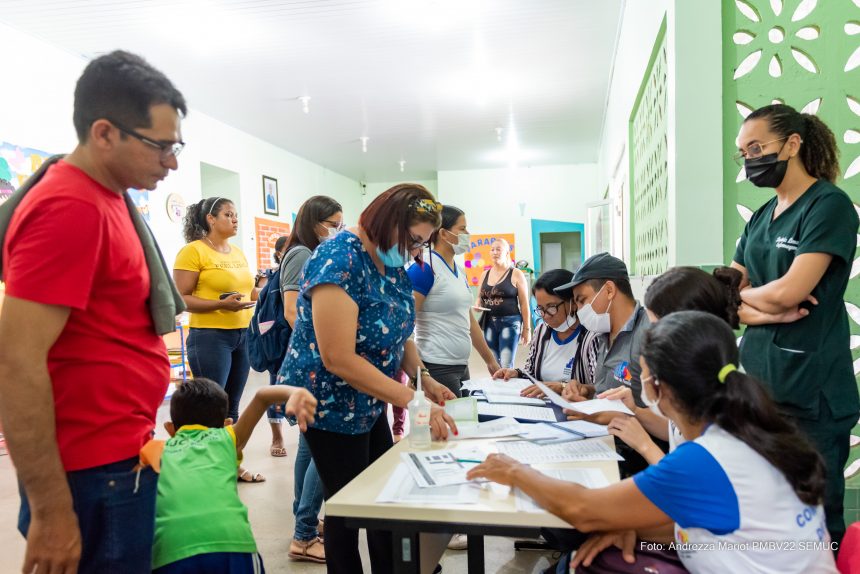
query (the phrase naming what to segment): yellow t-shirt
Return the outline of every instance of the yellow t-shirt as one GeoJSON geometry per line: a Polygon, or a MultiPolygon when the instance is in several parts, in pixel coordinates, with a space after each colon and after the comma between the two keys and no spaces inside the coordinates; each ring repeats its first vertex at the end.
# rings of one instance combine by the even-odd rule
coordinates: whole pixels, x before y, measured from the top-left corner
{"type": "MultiPolygon", "coordinates": [[[[189,243],[181,249],[176,259],[174,269],[190,271],[199,273],[198,282],[192,294],[197,297],[210,300],[218,300],[221,293],[236,291],[243,295],[243,301],[250,301],[250,295],[254,287],[254,279],[245,256],[239,248],[231,244],[231,252],[226,254],[218,252],[200,240],[189,243]]],[[[239,311],[219,310],[208,312],[190,314],[190,328],[208,328],[231,329],[247,328],[253,315],[253,307],[239,311]]]]}

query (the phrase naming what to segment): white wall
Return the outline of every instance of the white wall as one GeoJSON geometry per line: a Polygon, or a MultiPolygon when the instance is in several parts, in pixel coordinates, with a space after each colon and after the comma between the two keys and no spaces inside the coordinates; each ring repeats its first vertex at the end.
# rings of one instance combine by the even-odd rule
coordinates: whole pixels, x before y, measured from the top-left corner
{"type": "Polygon", "coordinates": [[[438,197],[438,189],[437,180],[415,180],[406,176],[403,180],[388,182],[367,182],[364,190],[363,201],[363,208],[368,205],[379,195],[392,187],[401,183],[415,183],[423,186],[434,195],[438,197]]]}
{"type": "Polygon", "coordinates": [[[596,164],[567,165],[475,170],[438,171],[438,198],[440,202],[456,206],[466,213],[469,231],[474,234],[497,233],[515,233],[516,257],[534,263],[531,223],[532,219],[572,222],[586,224],[587,204],[598,196],[596,164]]]}
{"type": "MultiPolygon", "coordinates": [[[[362,208],[361,190],[358,182],[324,168],[194,110],[194,102],[190,101],[191,111],[182,126],[183,138],[188,144],[179,159],[179,168],[150,193],[151,226],[169,264],[183,244],[180,225],[169,220],[165,206],[166,194],[179,193],[189,204],[201,198],[200,161],[239,173],[242,204],[240,226],[243,248],[252,266],[255,260],[253,220],[255,216],[268,217],[263,213],[262,174],[277,178],[279,186],[280,219],[288,221],[304,200],[313,195],[326,194],[343,204],[345,220],[349,225],[356,221],[362,208]]],[[[43,150],[50,153],[70,152],[77,142],[72,122],[73,93],[75,84],[86,64],[85,60],[0,23],[0,35],[7,46],[15,46],[14,53],[27,55],[4,59],[4,76],[9,80],[3,92],[0,108],[0,141],[43,150]]],[[[171,78],[181,90],[181,78],[171,78]]]]}
{"type": "MultiPolygon", "coordinates": [[[[667,19],[668,75],[669,265],[695,265],[718,262],[722,255],[722,99],[721,12],[720,2],[710,0],[626,0],[604,122],[598,165],[598,188],[601,194],[608,186],[614,187],[613,177],[620,158],[625,163],[630,115],[664,15],[667,19]]],[[[624,225],[629,231],[629,188],[625,188],[624,225]]],[[[629,233],[625,240],[624,255],[629,259],[629,233]]],[[[628,175],[624,165],[620,172],[628,175]]]]}

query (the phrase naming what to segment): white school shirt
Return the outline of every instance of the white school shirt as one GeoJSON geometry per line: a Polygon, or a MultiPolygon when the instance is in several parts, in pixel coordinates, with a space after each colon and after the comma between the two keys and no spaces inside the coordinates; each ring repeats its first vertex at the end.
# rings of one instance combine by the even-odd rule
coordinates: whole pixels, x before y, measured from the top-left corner
{"type": "Polygon", "coordinates": [[[715,425],[710,425],[700,437],[680,445],[659,462],[633,477],[636,486],[654,504],[676,522],[674,547],[686,568],[692,573],[713,574],[738,573],[795,574],[837,574],[822,506],[803,504],[781,472],[746,444],[715,425]]]}
{"type": "Polygon", "coordinates": [[[582,328],[581,324],[567,339],[561,339],[557,332],[548,327],[551,331],[551,335],[546,342],[540,366],[540,373],[543,381],[570,381],[571,373],[578,346],[578,338],[582,328]]]}
{"type": "Polygon", "coordinates": [[[471,353],[470,316],[473,298],[467,282],[465,271],[455,264],[452,269],[436,251],[430,251],[430,256],[423,266],[414,263],[407,271],[413,285],[413,290],[425,296],[422,310],[416,314],[415,340],[421,359],[426,362],[447,365],[467,365],[471,353]],[[430,264],[432,258],[432,269],[430,264]]]}

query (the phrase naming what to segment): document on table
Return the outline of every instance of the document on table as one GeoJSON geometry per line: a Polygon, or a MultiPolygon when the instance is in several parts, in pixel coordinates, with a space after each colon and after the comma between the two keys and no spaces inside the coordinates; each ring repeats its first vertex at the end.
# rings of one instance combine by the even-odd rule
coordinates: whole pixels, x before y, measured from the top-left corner
{"type": "Polygon", "coordinates": [[[525,397],[518,395],[520,394],[515,395],[503,393],[499,393],[495,391],[486,390],[483,394],[487,401],[487,402],[495,404],[514,404],[521,405],[546,406],[544,399],[525,397]]]}
{"type": "Polygon", "coordinates": [[[554,411],[548,407],[542,407],[527,405],[498,404],[483,402],[479,402],[477,407],[479,415],[497,416],[540,421],[555,422],[556,418],[554,411]]]}
{"type": "Polygon", "coordinates": [[[497,443],[499,452],[507,455],[525,464],[554,463],[588,461],[621,461],[625,459],[601,441],[583,441],[567,442],[559,444],[538,445],[526,440],[520,441],[501,441],[497,443]]]}
{"type": "Polygon", "coordinates": [[[503,394],[515,396],[519,396],[522,390],[532,385],[528,379],[514,378],[506,381],[502,379],[482,378],[476,378],[463,382],[463,389],[473,392],[477,391],[482,392],[490,391],[499,394],[503,394]]]}
{"type": "MultiPolygon", "coordinates": [[[[548,476],[569,482],[576,483],[589,488],[602,488],[610,485],[602,471],[595,468],[578,468],[576,469],[553,469],[541,470],[539,471],[548,476]]],[[[545,512],[545,510],[538,506],[533,499],[524,493],[519,489],[515,487],[514,491],[516,507],[518,511],[527,512],[545,512]]]]}
{"type": "Polygon", "coordinates": [[[471,482],[465,478],[467,471],[481,463],[486,458],[485,454],[476,452],[474,448],[461,451],[455,450],[441,450],[401,453],[401,460],[405,463],[411,475],[419,487],[423,488],[463,484],[471,482]]]}
{"type": "Polygon", "coordinates": [[[566,400],[555,392],[545,384],[529,376],[530,380],[541,389],[541,390],[551,402],[561,407],[581,412],[588,415],[594,414],[600,412],[615,411],[630,415],[634,413],[628,409],[621,400],[600,399],[596,399],[578,402],[571,402],[566,400]]]}
{"type": "Polygon", "coordinates": [[[412,476],[406,464],[401,463],[395,469],[382,491],[376,499],[378,503],[430,504],[473,504],[478,502],[481,488],[471,484],[462,484],[429,488],[420,488],[412,476]]]}
{"type": "Polygon", "coordinates": [[[477,438],[493,438],[519,435],[527,425],[522,424],[510,417],[504,417],[499,419],[478,423],[462,423],[458,422],[458,428],[459,434],[455,436],[449,435],[449,440],[457,440],[477,438]]]}
{"type": "Polygon", "coordinates": [[[518,435],[524,439],[541,445],[559,443],[608,435],[607,427],[585,421],[565,421],[567,422],[544,423],[526,426],[524,431],[518,435]]]}

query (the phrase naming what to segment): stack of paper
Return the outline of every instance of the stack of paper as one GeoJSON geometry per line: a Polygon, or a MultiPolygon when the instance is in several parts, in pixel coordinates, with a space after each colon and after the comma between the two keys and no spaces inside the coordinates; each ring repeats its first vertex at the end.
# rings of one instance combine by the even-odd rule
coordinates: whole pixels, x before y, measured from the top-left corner
{"type": "Polygon", "coordinates": [[[425,488],[470,483],[466,476],[467,472],[485,460],[487,454],[474,448],[460,448],[449,450],[441,450],[401,453],[401,458],[419,487],[425,488]]]}
{"type": "Polygon", "coordinates": [[[538,398],[532,398],[520,396],[519,394],[500,393],[495,391],[486,390],[484,392],[484,396],[489,403],[500,404],[514,404],[523,405],[546,406],[545,400],[538,398]]]}
{"type": "Polygon", "coordinates": [[[464,382],[462,388],[466,391],[484,393],[487,391],[503,394],[518,396],[522,390],[532,385],[530,381],[526,379],[514,378],[507,381],[502,379],[482,378],[476,378],[464,382]]]}
{"type": "MultiPolygon", "coordinates": [[[[578,469],[541,470],[542,473],[553,478],[579,484],[588,488],[600,488],[609,486],[609,483],[602,472],[598,469],[594,468],[576,468],[578,469]]],[[[542,508],[537,505],[534,500],[519,489],[514,489],[516,507],[518,511],[529,512],[545,512],[542,508]]]]}
{"type": "Polygon", "coordinates": [[[578,411],[589,415],[597,413],[610,411],[633,415],[633,412],[628,409],[621,400],[599,399],[577,402],[569,402],[555,392],[545,384],[530,377],[531,381],[541,389],[541,390],[552,403],[565,408],[578,411]]]}
{"type": "Polygon", "coordinates": [[[449,436],[449,440],[459,440],[477,438],[494,438],[519,435],[528,425],[524,425],[509,417],[505,417],[481,423],[459,422],[458,420],[457,425],[459,434],[455,436],[449,436]]]}
{"type": "Polygon", "coordinates": [[[517,419],[552,422],[556,421],[555,413],[551,408],[544,406],[501,404],[482,402],[477,403],[478,414],[483,415],[505,417],[512,417],[517,419]]]}
{"type": "Polygon", "coordinates": [[[463,484],[444,486],[432,488],[421,488],[412,477],[406,464],[401,463],[395,469],[376,501],[378,503],[426,504],[430,505],[445,504],[473,504],[478,502],[480,489],[477,485],[469,484],[463,484]]]}
{"type": "Polygon", "coordinates": [[[525,464],[554,463],[588,461],[620,461],[625,459],[601,441],[580,441],[546,445],[537,445],[529,441],[522,441],[508,441],[498,442],[497,446],[500,453],[505,454],[525,464]]]}
{"type": "Polygon", "coordinates": [[[526,426],[524,431],[518,435],[524,439],[539,444],[551,444],[604,436],[608,435],[607,427],[585,421],[568,421],[560,422],[530,425],[526,426]]]}

